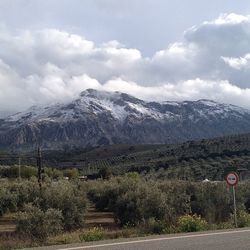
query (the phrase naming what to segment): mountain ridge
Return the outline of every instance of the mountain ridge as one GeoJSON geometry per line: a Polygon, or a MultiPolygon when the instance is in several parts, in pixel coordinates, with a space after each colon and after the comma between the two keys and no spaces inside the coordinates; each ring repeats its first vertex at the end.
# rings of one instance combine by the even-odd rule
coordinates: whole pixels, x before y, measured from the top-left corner
{"type": "Polygon", "coordinates": [[[228,104],[222,104],[211,100],[203,99],[196,101],[170,102],[171,101],[159,102],[147,102],[121,92],[111,92],[89,89],[82,92],[78,98],[66,104],[58,103],[51,106],[43,107],[34,106],[26,111],[12,115],[0,120],[0,148],[20,149],[18,148],[30,149],[39,144],[48,149],[58,149],[63,147],[86,146],[93,146],[106,144],[133,143],[137,144],[150,143],[174,143],[189,140],[208,138],[233,134],[250,132],[250,111],[240,107],[228,104]]]}

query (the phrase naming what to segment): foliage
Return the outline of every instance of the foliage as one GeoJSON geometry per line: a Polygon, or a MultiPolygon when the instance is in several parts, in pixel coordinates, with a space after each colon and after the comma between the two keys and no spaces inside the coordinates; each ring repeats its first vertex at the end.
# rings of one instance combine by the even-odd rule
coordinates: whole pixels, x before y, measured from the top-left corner
{"type": "Polygon", "coordinates": [[[6,187],[1,187],[0,190],[0,216],[1,216],[7,212],[11,211],[15,211],[17,206],[18,198],[16,195],[16,194],[11,193],[6,187]]]}
{"type": "Polygon", "coordinates": [[[75,168],[71,169],[67,169],[63,171],[63,173],[64,177],[68,177],[70,179],[76,179],[79,175],[79,173],[77,169],[75,168]]]}
{"type": "MultiPolygon", "coordinates": [[[[20,172],[20,177],[24,179],[30,179],[33,177],[37,176],[37,168],[35,167],[23,165],[19,167],[20,166],[15,165],[13,166],[0,167],[0,177],[3,178],[7,178],[14,179],[19,178],[19,174],[20,172]]],[[[60,170],[52,168],[45,168],[44,171],[46,175],[53,179],[58,179],[62,178],[63,174],[64,173],[60,170]]],[[[69,170],[65,170],[66,172],[69,170]]],[[[72,172],[71,170],[68,172],[72,172]]]]}
{"type": "Polygon", "coordinates": [[[104,239],[104,229],[101,227],[96,227],[92,228],[87,231],[86,231],[79,235],[80,240],[83,241],[87,241],[85,242],[92,241],[96,241],[104,239]]]}
{"type": "MultiPolygon", "coordinates": [[[[188,141],[180,144],[164,145],[114,145],[98,147],[87,150],[86,149],[73,151],[67,154],[61,152],[61,157],[58,161],[80,162],[85,158],[84,167],[93,173],[91,174],[96,174],[103,168],[109,168],[113,175],[120,175],[134,171],[145,176],[150,179],[174,179],[194,181],[201,181],[207,178],[214,181],[221,181],[227,172],[232,171],[236,171],[243,168],[250,170],[250,134],[243,134],[241,135],[233,135],[219,138],[196,141],[188,141]]],[[[58,153],[49,156],[54,159],[58,153]]]]}
{"type": "Polygon", "coordinates": [[[38,184],[36,180],[29,180],[18,182],[4,182],[0,187],[0,216],[9,211],[13,212],[22,210],[26,207],[25,205],[30,203],[31,204],[39,209],[43,212],[45,212],[51,209],[59,210],[62,214],[62,218],[63,226],[65,230],[70,230],[76,228],[82,227],[84,223],[84,216],[87,206],[87,202],[86,193],[79,187],[77,183],[73,183],[66,181],[61,180],[59,181],[53,181],[47,180],[42,186],[42,190],[40,190],[38,184]]]}
{"type": "Polygon", "coordinates": [[[143,180],[127,178],[118,178],[105,183],[104,186],[94,187],[94,191],[90,191],[91,195],[91,199],[96,203],[98,209],[103,210],[108,209],[114,212],[116,219],[123,225],[128,224],[137,224],[144,221],[149,218],[163,219],[168,212],[168,206],[166,202],[165,194],[160,191],[157,186],[152,183],[152,185],[149,185],[143,180]]]}
{"type": "Polygon", "coordinates": [[[48,184],[44,186],[41,193],[40,198],[37,202],[43,211],[48,210],[46,209],[52,208],[57,209],[61,211],[63,216],[63,223],[65,230],[69,230],[83,226],[84,222],[84,214],[87,206],[86,197],[84,193],[80,192],[77,186],[67,181],[60,180],[62,181],[48,183],[48,184]]]}
{"type": "MultiPolygon", "coordinates": [[[[232,227],[233,200],[231,190],[227,188],[225,182],[207,182],[209,183],[184,181],[158,180],[145,178],[135,173],[112,178],[106,180],[100,180],[83,182],[76,180],[67,181],[62,179],[52,179],[48,178],[43,182],[41,191],[35,178],[16,181],[10,180],[1,180],[0,191],[0,215],[10,212],[20,212],[18,222],[18,235],[26,235],[31,234],[32,238],[44,241],[55,232],[71,232],[77,229],[79,234],[81,233],[81,240],[95,239],[99,237],[97,229],[82,235],[87,204],[88,199],[93,202],[98,210],[113,212],[116,222],[122,226],[122,233],[116,232],[116,237],[122,237],[127,234],[134,235],[154,233],[165,233],[182,231],[186,232],[204,230],[207,226],[217,228],[228,228],[232,227]],[[47,230],[48,223],[54,232],[47,230]]],[[[237,188],[236,195],[238,215],[238,223],[240,227],[249,226],[250,182],[240,182],[237,188]]],[[[76,238],[80,241],[79,236],[76,238]]]]}
{"type": "Polygon", "coordinates": [[[159,181],[157,183],[161,192],[165,193],[167,197],[167,201],[170,208],[170,210],[167,219],[169,223],[175,223],[177,219],[179,216],[191,213],[191,196],[193,193],[193,185],[190,183],[185,182],[181,181],[159,181]]]}
{"type": "Polygon", "coordinates": [[[48,236],[57,234],[61,232],[63,224],[62,223],[63,218],[62,214],[59,210],[53,209],[51,208],[44,212],[39,208],[29,204],[30,205],[26,205],[24,211],[19,213],[17,217],[16,216],[17,224],[17,232],[18,232],[22,235],[31,237],[42,241],[47,240],[48,236]]]}
{"type": "Polygon", "coordinates": [[[26,178],[28,179],[37,174],[37,169],[35,167],[27,166],[21,166],[19,170],[19,166],[15,166],[17,165],[9,167],[4,167],[0,168],[0,176],[3,178],[18,178],[19,176],[19,171],[20,173],[20,177],[22,178],[26,178]]]}
{"type": "Polygon", "coordinates": [[[238,223],[238,227],[250,227],[250,214],[244,211],[240,211],[237,218],[238,223]]]}
{"type": "Polygon", "coordinates": [[[159,189],[155,186],[150,187],[147,185],[143,185],[143,183],[134,183],[134,187],[119,195],[119,197],[116,202],[114,212],[116,216],[119,220],[122,225],[129,223],[132,224],[138,224],[150,218],[154,218],[158,220],[163,219],[168,212],[169,208],[166,202],[166,197],[164,193],[161,193],[159,189]]]}
{"type": "Polygon", "coordinates": [[[99,173],[99,176],[103,179],[109,179],[110,178],[112,174],[111,169],[105,166],[106,167],[104,167],[100,169],[98,175],[99,173]]]}
{"type": "Polygon", "coordinates": [[[177,225],[180,231],[183,232],[195,232],[199,231],[206,230],[208,226],[207,222],[199,216],[195,214],[193,215],[187,215],[181,216],[178,220],[177,225]]]}
{"type": "MultiPolygon", "coordinates": [[[[192,186],[193,190],[191,194],[191,210],[193,214],[199,214],[204,218],[210,223],[219,223],[228,221],[231,215],[232,211],[232,205],[231,207],[232,199],[232,195],[230,191],[225,185],[224,183],[198,183],[192,186]]],[[[238,205],[240,205],[240,201],[238,199],[238,205]]]]}
{"type": "Polygon", "coordinates": [[[140,176],[138,172],[128,172],[126,175],[126,177],[136,179],[138,179],[140,176]]]}
{"type": "MultiPolygon", "coordinates": [[[[137,225],[143,223],[151,218],[158,220],[164,220],[168,224],[175,224],[179,217],[188,214],[196,214],[202,217],[210,224],[223,224],[229,220],[233,211],[232,208],[232,196],[231,191],[224,182],[207,183],[203,183],[179,181],[147,181],[143,178],[135,179],[126,176],[122,177],[113,178],[108,181],[98,182],[93,182],[89,187],[88,196],[95,204],[97,209],[103,211],[108,210],[114,213],[118,222],[124,225],[137,225]]],[[[247,211],[249,198],[249,183],[246,182],[239,185],[237,189],[237,207],[247,211]]]]}
{"type": "Polygon", "coordinates": [[[145,226],[145,231],[148,233],[158,234],[165,233],[167,230],[167,226],[165,222],[166,221],[161,220],[157,220],[154,218],[149,218],[146,222],[144,228],[145,226]]]}

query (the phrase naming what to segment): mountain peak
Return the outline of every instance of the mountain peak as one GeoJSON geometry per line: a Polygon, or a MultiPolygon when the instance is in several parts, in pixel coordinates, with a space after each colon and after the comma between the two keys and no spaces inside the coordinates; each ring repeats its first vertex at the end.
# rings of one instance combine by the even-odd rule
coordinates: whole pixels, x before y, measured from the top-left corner
{"type": "Polygon", "coordinates": [[[99,90],[95,90],[97,89],[88,88],[90,89],[87,89],[81,92],[80,95],[80,96],[84,96],[90,94],[96,94],[98,92],[102,92],[99,90]]]}
{"type": "Polygon", "coordinates": [[[120,95],[121,93],[117,91],[113,92],[106,91],[104,90],[99,90],[90,88],[88,89],[87,89],[81,92],[80,96],[83,97],[88,96],[92,97],[96,97],[100,98],[103,97],[103,98],[112,96],[116,95],[120,95]]]}
{"type": "Polygon", "coordinates": [[[250,132],[250,112],[245,109],[231,105],[222,104],[209,100],[204,99],[196,101],[176,102],[147,102],[124,93],[116,92],[109,92],[101,90],[87,89],[81,93],[79,98],[67,104],[58,104],[45,107],[33,107],[28,110],[1,120],[0,127],[0,147],[18,146],[19,145],[33,146],[33,142],[39,138],[43,137],[44,145],[49,148],[55,148],[67,144],[84,146],[89,145],[99,145],[99,141],[107,141],[111,143],[172,143],[181,141],[213,137],[235,133],[241,133],[250,132]]]}
{"type": "Polygon", "coordinates": [[[143,103],[144,101],[130,95],[126,93],[124,93],[117,91],[109,91],[93,89],[88,89],[82,92],[81,91],[80,97],[84,99],[88,98],[102,100],[108,100],[114,102],[118,105],[125,105],[125,102],[130,102],[135,104],[138,103],[143,103]]]}
{"type": "Polygon", "coordinates": [[[218,105],[218,102],[216,102],[212,100],[208,99],[201,99],[197,101],[197,103],[201,103],[208,106],[213,106],[218,105]]]}

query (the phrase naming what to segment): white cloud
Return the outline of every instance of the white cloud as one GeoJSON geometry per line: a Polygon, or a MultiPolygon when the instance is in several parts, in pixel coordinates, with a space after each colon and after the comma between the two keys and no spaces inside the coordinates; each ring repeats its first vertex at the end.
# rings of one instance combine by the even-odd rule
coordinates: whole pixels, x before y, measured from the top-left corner
{"type": "Polygon", "coordinates": [[[0,29],[0,99],[1,111],[22,109],[37,103],[48,103],[73,99],[83,90],[90,88],[104,89],[113,91],[117,90],[128,93],[147,100],[190,100],[204,98],[241,105],[250,108],[249,100],[250,74],[249,68],[250,62],[250,17],[233,14],[224,14],[215,20],[204,22],[187,30],[180,41],[171,44],[165,49],[158,51],[151,57],[144,57],[137,48],[129,48],[115,40],[98,45],[80,35],[56,29],[30,30],[23,30],[13,33],[9,32],[4,29],[0,29]]]}
{"type": "Polygon", "coordinates": [[[103,89],[110,91],[119,91],[128,93],[150,101],[176,100],[178,101],[187,100],[210,99],[214,99],[220,102],[225,103],[229,103],[249,108],[250,92],[250,88],[245,89],[241,89],[241,88],[229,83],[228,81],[218,81],[202,80],[198,78],[193,80],[181,81],[175,84],[167,83],[154,87],[147,87],[139,85],[133,82],[127,82],[120,79],[116,79],[109,81],[102,86],[102,90],[103,89]]]}
{"type": "Polygon", "coordinates": [[[219,25],[228,24],[239,24],[244,22],[248,22],[249,20],[249,16],[238,15],[234,13],[230,13],[232,14],[224,14],[220,15],[217,19],[211,22],[205,22],[207,23],[219,25]]]}
{"type": "Polygon", "coordinates": [[[222,57],[222,58],[226,64],[227,64],[231,67],[238,70],[245,69],[249,68],[250,66],[250,54],[247,54],[243,57],[236,58],[222,57]]]}

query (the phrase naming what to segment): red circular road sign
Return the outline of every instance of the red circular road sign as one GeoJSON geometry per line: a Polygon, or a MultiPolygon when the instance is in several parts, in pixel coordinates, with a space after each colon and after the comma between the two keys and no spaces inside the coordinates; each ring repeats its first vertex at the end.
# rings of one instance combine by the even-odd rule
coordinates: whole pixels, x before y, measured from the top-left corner
{"type": "Polygon", "coordinates": [[[231,186],[236,186],[238,183],[239,182],[239,178],[238,174],[234,172],[231,172],[227,174],[225,179],[226,179],[227,184],[231,186]]]}

